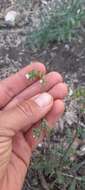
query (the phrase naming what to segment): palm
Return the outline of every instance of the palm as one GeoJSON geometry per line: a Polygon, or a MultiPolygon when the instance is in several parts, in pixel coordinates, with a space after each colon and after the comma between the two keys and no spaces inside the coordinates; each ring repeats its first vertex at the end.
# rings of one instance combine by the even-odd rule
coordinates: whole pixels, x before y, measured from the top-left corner
{"type": "Polygon", "coordinates": [[[23,134],[20,133],[17,137],[15,136],[14,144],[13,149],[11,155],[11,159],[8,166],[7,170],[4,180],[4,187],[2,189],[16,190],[20,190],[22,189],[22,185],[24,181],[24,177],[26,173],[27,169],[27,167],[29,163],[28,162],[26,166],[27,159],[28,161],[29,159],[27,158],[31,156],[30,151],[31,153],[31,150],[28,144],[27,145],[25,144],[26,142],[24,137],[23,134]],[[25,142],[24,143],[24,144],[21,143],[25,142]],[[7,180],[5,180],[6,177],[7,180]]]}

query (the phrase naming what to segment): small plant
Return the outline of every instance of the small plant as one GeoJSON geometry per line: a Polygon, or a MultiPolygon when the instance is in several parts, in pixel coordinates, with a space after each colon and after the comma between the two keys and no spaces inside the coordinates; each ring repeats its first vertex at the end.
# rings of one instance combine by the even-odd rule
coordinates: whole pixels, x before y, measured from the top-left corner
{"type": "Polygon", "coordinates": [[[78,88],[74,91],[73,98],[76,99],[77,103],[78,102],[80,106],[80,111],[81,113],[85,113],[85,87],[80,87],[78,88]]]}
{"type": "MultiPolygon", "coordinates": [[[[53,190],[57,189],[62,190],[60,189],[71,190],[84,190],[85,188],[85,176],[82,174],[80,174],[80,170],[85,166],[85,161],[82,156],[85,156],[85,146],[83,146],[83,150],[81,147],[79,151],[79,149],[75,148],[75,143],[77,139],[81,140],[85,139],[85,128],[81,128],[80,124],[80,120],[79,120],[78,121],[76,130],[75,128],[65,128],[63,132],[63,136],[62,137],[60,133],[59,140],[60,141],[55,144],[54,142],[53,144],[52,137],[53,137],[55,133],[53,130],[49,130],[48,122],[44,119],[42,119],[39,128],[34,128],[33,130],[33,134],[34,138],[39,138],[41,134],[42,131],[45,131],[48,135],[48,139],[45,139],[43,148],[41,148],[40,152],[34,156],[34,160],[32,162],[31,166],[31,170],[36,173],[36,178],[38,186],[36,188],[32,186],[33,190],[39,187],[39,184],[41,184],[40,188],[48,190],[53,190]]],[[[81,113],[85,113],[85,106],[84,102],[85,96],[85,88],[82,88],[82,87],[75,90],[72,98],[77,100],[80,106],[79,119],[80,119],[81,115],[81,113]],[[82,112],[81,110],[82,107],[82,112]]],[[[39,71],[32,70],[31,72],[26,74],[26,78],[29,79],[33,80],[37,78],[40,80],[44,79],[45,82],[45,76],[39,71]]]]}
{"type": "Polygon", "coordinates": [[[39,26],[31,33],[28,35],[27,33],[26,43],[27,45],[35,49],[36,48],[40,48],[45,47],[51,42],[56,42],[54,41],[60,42],[71,41],[74,39],[79,37],[79,31],[81,31],[82,26],[81,28],[82,23],[85,19],[85,12],[83,4],[85,1],[83,0],[62,0],[58,2],[57,2],[54,8],[51,8],[49,12],[48,10],[48,15],[44,16],[44,14],[42,19],[41,17],[41,22],[39,26]]]}
{"type": "MultiPolygon", "coordinates": [[[[46,147],[44,147],[43,151],[39,152],[41,153],[35,156],[33,163],[32,161],[31,169],[36,172],[36,174],[38,177],[39,182],[40,182],[43,189],[44,189],[44,185],[45,183],[45,187],[50,190],[58,189],[73,190],[84,190],[85,180],[85,176],[83,175],[78,175],[78,173],[81,168],[85,166],[85,161],[83,160],[84,161],[79,160],[79,161],[75,158],[76,156],[76,151],[73,145],[75,140],[77,137],[77,130],[74,135],[74,137],[71,130],[70,129],[66,129],[65,132],[66,140],[64,143],[64,140],[59,142],[59,144],[57,144],[51,148],[50,149],[51,140],[49,145],[47,141],[46,147]],[[68,145],[66,149],[65,144],[65,142],[68,145]],[[44,183],[43,185],[42,183],[42,178],[44,181],[44,183]]],[[[52,134],[50,132],[50,139],[52,136],[52,134]]]]}
{"type": "Polygon", "coordinates": [[[32,79],[30,80],[39,79],[41,84],[44,84],[46,82],[44,74],[40,71],[34,70],[32,70],[32,71],[28,73],[25,75],[27,79],[32,79]]]}
{"type": "Polygon", "coordinates": [[[32,5],[31,0],[15,0],[15,4],[18,9],[21,10],[26,9],[30,9],[31,7],[31,3],[32,5]]]}
{"type": "Polygon", "coordinates": [[[46,119],[42,119],[40,125],[40,127],[36,128],[33,129],[33,137],[35,138],[39,138],[41,134],[42,131],[49,134],[50,130],[46,119]]]}
{"type": "Polygon", "coordinates": [[[75,98],[81,98],[81,97],[85,98],[85,88],[83,87],[79,87],[81,88],[77,88],[74,93],[75,98]]]}
{"type": "MultiPolygon", "coordinates": [[[[25,77],[28,79],[34,80],[35,79],[39,79],[40,80],[40,84],[45,84],[46,81],[45,78],[44,74],[40,71],[34,70],[32,70],[32,71],[26,74],[25,77]]],[[[33,137],[35,138],[39,138],[42,131],[43,130],[44,130],[49,133],[49,129],[48,124],[46,120],[47,119],[43,119],[42,118],[41,123],[39,128],[34,128],[33,131],[33,137]]]]}

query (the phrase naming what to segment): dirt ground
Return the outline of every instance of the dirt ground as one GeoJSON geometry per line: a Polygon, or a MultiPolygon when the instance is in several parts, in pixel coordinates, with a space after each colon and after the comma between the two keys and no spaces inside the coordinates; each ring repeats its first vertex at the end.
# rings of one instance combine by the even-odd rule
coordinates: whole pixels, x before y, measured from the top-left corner
{"type": "Polygon", "coordinates": [[[26,26],[21,21],[21,26],[11,27],[12,28],[5,26],[4,20],[4,16],[7,9],[7,7],[12,7],[11,3],[9,3],[14,1],[6,0],[2,1],[2,0],[0,2],[1,15],[0,16],[0,65],[0,77],[1,79],[6,77],[10,74],[17,71],[18,70],[28,64],[33,60],[37,60],[44,63],[50,71],[51,70],[55,70],[61,73],[64,77],[67,82],[73,80],[77,80],[78,84],[84,85],[85,81],[85,35],[80,42],[75,42],[70,44],[66,43],[64,44],[60,44],[54,43],[56,44],[51,45],[46,49],[41,50],[35,53],[24,46],[24,41],[25,37],[26,36],[22,35],[22,31],[26,31],[26,26]]]}
{"type": "Polygon", "coordinates": [[[85,84],[85,41],[82,42],[82,44],[76,44],[78,43],[72,44],[54,44],[46,49],[43,50],[36,53],[26,48],[26,50],[24,47],[22,37],[16,30],[12,30],[8,29],[10,30],[0,30],[0,77],[1,79],[6,77],[10,74],[17,71],[18,70],[28,64],[30,64],[30,62],[35,60],[39,61],[43,63],[47,66],[48,70],[54,70],[60,72],[64,77],[67,82],[69,81],[76,80],[77,83],[83,85],[85,84]]]}
{"type": "Polygon", "coordinates": [[[84,35],[81,41],[82,42],[76,42],[61,44],[54,43],[54,44],[49,45],[49,47],[45,49],[34,52],[28,48],[24,46],[24,42],[25,36],[22,35],[22,30],[26,30],[25,26],[12,28],[6,27],[4,24],[4,15],[2,10],[6,10],[11,4],[10,1],[2,0],[0,2],[0,8],[2,12],[0,16],[0,79],[3,79],[16,72],[20,69],[29,64],[33,61],[36,60],[41,62],[44,63],[49,71],[54,71],[54,70],[59,72],[63,75],[64,79],[70,86],[75,88],[81,86],[85,87],[85,37],[84,35]]]}

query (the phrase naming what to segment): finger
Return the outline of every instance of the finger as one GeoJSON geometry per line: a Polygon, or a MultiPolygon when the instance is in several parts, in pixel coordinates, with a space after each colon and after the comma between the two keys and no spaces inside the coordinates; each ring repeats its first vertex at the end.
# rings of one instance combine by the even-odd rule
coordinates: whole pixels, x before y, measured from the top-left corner
{"type": "Polygon", "coordinates": [[[45,73],[46,71],[44,65],[40,63],[36,62],[24,68],[15,74],[11,76],[6,79],[1,81],[0,84],[0,108],[4,107],[11,99],[22,91],[28,86],[32,84],[34,81],[26,79],[25,74],[32,71],[33,70],[38,70],[45,73]]]}
{"type": "Polygon", "coordinates": [[[19,104],[13,108],[8,110],[9,111],[2,111],[0,114],[0,134],[4,132],[8,132],[8,134],[4,134],[10,136],[16,135],[14,134],[20,130],[26,131],[29,128],[35,123],[42,118],[49,112],[53,105],[53,99],[51,95],[47,93],[43,93],[34,97],[29,100],[24,101],[23,103],[19,104]]]}
{"type": "MultiPolygon", "coordinates": [[[[50,72],[52,73],[48,73],[45,77],[45,79],[46,83],[41,85],[39,81],[36,82],[30,86],[17,96],[7,105],[5,109],[11,108],[24,100],[25,100],[32,97],[33,96],[34,96],[42,92],[49,91],[49,89],[51,94],[52,92],[52,96],[55,97],[56,97],[58,93],[59,96],[59,93],[57,92],[57,84],[62,82],[63,79],[62,78],[60,74],[56,72],[50,72]],[[56,87],[52,88],[55,84],[56,86],[56,87]],[[55,90],[56,88],[56,92],[55,90]]],[[[66,88],[65,86],[65,90],[62,84],[60,90],[62,90],[62,98],[64,93],[65,95],[64,89],[66,92],[66,88]]],[[[59,88],[58,89],[59,91],[59,88]]]]}
{"type": "MultiPolygon", "coordinates": [[[[56,123],[56,122],[60,117],[63,113],[64,111],[64,105],[63,101],[59,100],[56,100],[54,103],[52,110],[47,114],[45,118],[48,124],[48,127],[53,128],[55,123],[56,123]]],[[[40,142],[42,142],[44,135],[44,133],[42,132],[39,138],[35,137],[33,133],[33,128],[39,128],[40,126],[40,122],[38,122],[38,123],[28,130],[27,135],[26,133],[25,137],[28,143],[32,150],[33,151],[37,146],[40,142]]]]}
{"type": "Polygon", "coordinates": [[[68,93],[68,89],[66,84],[64,83],[59,83],[57,84],[53,87],[53,88],[49,90],[49,94],[51,94],[52,95],[54,99],[64,99],[65,95],[66,97],[68,93]]]}
{"type": "Polygon", "coordinates": [[[64,104],[63,100],[59,100],[59,99],[55,101],[53,108],[46,116],[46,120],[47,120],[50,128],[54,127],[55,124],[62,115],[64,112],[65,107],[64,104]]]}

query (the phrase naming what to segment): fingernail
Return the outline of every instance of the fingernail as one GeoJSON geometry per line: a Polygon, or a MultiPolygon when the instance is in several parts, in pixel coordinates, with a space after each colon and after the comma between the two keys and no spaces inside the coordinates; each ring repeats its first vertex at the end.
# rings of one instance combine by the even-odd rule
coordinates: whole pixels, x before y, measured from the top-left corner
{"type": "Polygon", "coordinates": [[[47,106],[51,103],[52,99],[52,96],[51,95],[47,93],[42,93],[44,94],[41,94],[35,98],[35,102],[41,107],[47,106]]]}

